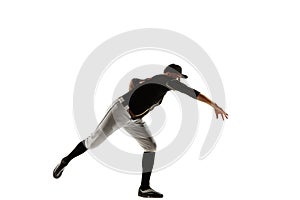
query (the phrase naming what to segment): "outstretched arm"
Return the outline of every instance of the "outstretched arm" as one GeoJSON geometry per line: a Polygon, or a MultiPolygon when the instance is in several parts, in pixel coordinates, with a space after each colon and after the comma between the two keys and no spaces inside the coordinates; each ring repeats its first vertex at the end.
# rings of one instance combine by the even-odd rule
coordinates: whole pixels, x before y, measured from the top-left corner
{"type": "Polygon", "coordinates": [[[200,93],[197,96],[197,100],[201,101],[205,103],[206,103],[214,108],[216,116],[216,118],[218,118],[219,113],[224,121],[224,118],[225,116],[227,120],[228,118],[228,114],[220,107],[215,103],[213,102],[208,98],[200,93]]]}
{"type": "Polygon", "coordinates": [[[166,86],[173,90],[176,90],[186,94],[193,98],[194,98],[205,103],[206,103],[211,106],[215,109],[216,117],[217,119],[219,114],[221,114],[223,121],[225,116],[228,120],[228,114],[220,107],[215,103],[210,100],[210,99],[203,95],[198,91],[189,87],[177,80],[174,79],[169,81],[166,84],[166,86]]]}

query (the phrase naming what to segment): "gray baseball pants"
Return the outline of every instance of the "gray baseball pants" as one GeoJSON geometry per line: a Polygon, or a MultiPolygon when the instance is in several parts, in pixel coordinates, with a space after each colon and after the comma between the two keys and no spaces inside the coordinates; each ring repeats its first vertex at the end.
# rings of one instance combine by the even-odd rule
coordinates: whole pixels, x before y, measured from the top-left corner
{"type": "Polygon", "coordinates": [[[150,131],[145,122],[141,119],[132,120],[130,115],[128,111],[129,106],[125,106],[121,103],[125,100],[121,97],[114,101],[108,110],[104,117],[95,130],[91,135],[84,140],[85,145],[87,149],[92,149],[96,147],[102,143],[107,137],[109,137],[112,133],[120,128],[124,128],[139,144],[145,151],[150,152],[156,152],[156,145],[155,141],[152,136],[150,131]]]}

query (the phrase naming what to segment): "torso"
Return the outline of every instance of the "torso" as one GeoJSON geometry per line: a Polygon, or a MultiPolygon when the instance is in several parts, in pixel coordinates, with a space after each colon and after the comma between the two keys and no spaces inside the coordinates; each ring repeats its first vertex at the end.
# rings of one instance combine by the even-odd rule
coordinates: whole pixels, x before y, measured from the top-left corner
{"type": "Polygon", "coordinates": [[[171,78],[165,75],[157,75],[147,80],[146,80],[142,83],[138,85],[132,90],[128,92],[121,97],[123,97],[125,101],[129,106],[130,111],[137,117],[135,118],[141,118],[144,116],[156,106],[160,105],[166,93],[170,90],[166,85],[166,84],[171,78]]]}

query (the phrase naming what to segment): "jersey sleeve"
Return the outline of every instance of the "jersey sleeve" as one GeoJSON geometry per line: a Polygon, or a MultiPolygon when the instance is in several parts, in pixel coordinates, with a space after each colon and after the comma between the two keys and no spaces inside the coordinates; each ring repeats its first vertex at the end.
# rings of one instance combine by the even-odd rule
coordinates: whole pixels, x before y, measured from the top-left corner
{"type": "Polygon", "coordinates": [[[194,89],[187,86],[179,81],[175,79],[173,79],[168,81],[167,80],[166,85],[169,89],[178,91],[187,95],[195,99],[197,98],[197,97],[200,93],[200,92],[194,89]]]}

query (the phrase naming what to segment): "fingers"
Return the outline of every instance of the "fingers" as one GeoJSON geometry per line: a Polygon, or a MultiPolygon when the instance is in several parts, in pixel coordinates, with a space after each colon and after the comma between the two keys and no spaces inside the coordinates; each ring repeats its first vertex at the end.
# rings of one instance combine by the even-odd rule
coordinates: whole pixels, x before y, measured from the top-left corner
{"type": "MultiPolygon", "coordinates": [[[[228,119],[228,114],[227,113],[223,111],[222,117],[223,115],[227,118],[225,119],[228,119]]],[[[224,118],[223,119],[224,121],[224,118]]]]}
{"type": "Polygon", "coordinates": [[[223,111],[223,112],[216,112],[216,117],[218,119],[218,116],[219,114],[221,115],[222,119],[224,121],[225,118],[228,119],[228,114],[223,111]],[[226,117],[224,118],[224,117],[226,117]]]}
{"type": "Polygon", "coordinates": [[[220,110],[216,109],[215,110],[216,117],[218,120],[218,115],[220,114],[222,118],[223,122],[225,118],[228,119],[228,114],[221,108],[218,109],[220,110]]]}

